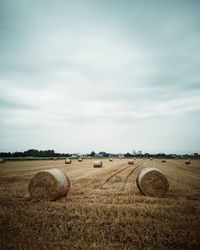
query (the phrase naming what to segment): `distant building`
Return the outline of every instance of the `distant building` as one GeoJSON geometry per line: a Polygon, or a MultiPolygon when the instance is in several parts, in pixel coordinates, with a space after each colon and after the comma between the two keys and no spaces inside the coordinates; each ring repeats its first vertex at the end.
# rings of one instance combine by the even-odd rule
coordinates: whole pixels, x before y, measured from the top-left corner
{"type": "Polygon", "coordinates": [[[79,157],[79,155],[74,155],[76,154],[73,155],[69,158],[75,159],[79,157]]]}
{"type": "Polygon", "coordinates": [[[95,157],[101,157],[105,156],[101,153],[99,153],[95,155],[97,156],[95,157]]]}

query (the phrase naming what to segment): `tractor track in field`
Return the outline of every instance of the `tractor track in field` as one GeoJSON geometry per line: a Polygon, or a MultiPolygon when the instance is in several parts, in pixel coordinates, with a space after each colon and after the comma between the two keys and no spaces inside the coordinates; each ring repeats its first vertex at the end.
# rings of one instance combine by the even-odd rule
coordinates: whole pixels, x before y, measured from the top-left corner
{"type": "Polygon", "coordinates": [[[118,174],[134,166],[132,165],[128,165],[127,167],[128,162],[126,163],[124,163],[120,166],[124,168],[118,169],[117,170],[115,169],[110,171],[105,173],[105,172],[100,174],[101,175],[96,175],[96,178],[94,179],[89,179],[87,183],[86,184],[82,184],[82,187],[85,188],[89,187],[94,184],[96,184],[95,187],[96,188],[103,188],[103,186],[107,183],[114,177],[118,174]],[[107,175],[111,175],[103,182],[103,185],[102,182],[103,180],[101,179],[105,178],[105,174],[107,175]]]}
{"type": "MultiPolygon", "coordinates": [[[[107,178],[101,186],[102,189],[105,184],[106,184],[113,178],[118,174],[128,169],[134,167],[132,166],[127,166],[117,171],[107,178]]],[[[143,162],[140,162],[136,164],[140,164],[136,166],[135,165],[133,170],[130,170],[132,171],[128,174],[128,178],[126,177],[125,181],[127,181],[127,180],[129,177],[135,170],[136,169],[143,164],[143,162]]]]}
{"type": "MultiPolygon", "coordinates": [[[[127,166],[122,169],[116,171],[116,169],[110,171],[105,173],[106,172],[100,173],[98,176],[97,174],[95,179],[89,179],[87,183],[86,184],[82,184],[82,187],[85,188],[86,188],[94,184],[96,184],[95,187],[102,187],[102,184],[99,184],[99,182],[102,182],[103,177],[104,179],[105,174],[108,175],[114,172],[114,174],[112,176],[114,177],[117,173],[121,172],[129,167],[127,167],[127,166]],[[98,182],[98,185],[97,183],[98,182]]],[[[122,166],[127,165],[127,163],[123,163],[122,166]]],[[[109,176],[108,180],[110,178],[109,176]]],[[[104,182],[103,186],[105,184],[104,182]]]]}
{"type": "Polygon", "coordinates": [[[133,168],[126,177],[124,181],[124,183],[122,189],[123,190],[125,190],[125,186],[127,185],[128,180],[137,169],[143,165],[144,161],[141,162],[137,164],[139,165],[135,166],[134,170],[133,168]]]}
{"type": "Polygon", "coordinates": [[[106,179],[102,185],[102,187],[107,183],[114,177],[118,174],[127,169],[133,167],[131,166],[128,166],[124,167],[124,168],[117,171],[106,179]]]}

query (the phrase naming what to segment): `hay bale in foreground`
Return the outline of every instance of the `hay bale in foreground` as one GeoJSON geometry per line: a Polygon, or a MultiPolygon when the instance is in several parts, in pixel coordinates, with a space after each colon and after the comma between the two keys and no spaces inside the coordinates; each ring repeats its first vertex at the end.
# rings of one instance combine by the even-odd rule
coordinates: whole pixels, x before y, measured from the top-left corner
{"type": "Polygon", "coordinates": [[[134,165],[134,160],[129,160],[128,163],[130,165],[134,165]]]}
{"type": "Polygon", "coordinates": [[[65,164],[71,164],[71,159],[67,159],[69,158],[65,159],[65,164]]]}
{"type": "Polygon", "coordinates": [[[0,163],[4,163],[6,160],[2,158],[0,159],[0,163]]]}
{"type": "Polygon", "coordinates": [[[187,165],[190,165],[191,163],[191,161],[189,160],[187,161],[185,161],[186,166],[187,165]]]}
{"type": "Polygon", "coordinates": [[[167,179],[164,173],[161,171],[155,168],[144,168],[138,175],[137,180],[137,184],[140,190],[144,195],[149,196],[158,197],[162,197],[165,195],[169,188],[169,184],[167,179]]]}
{"type": "Polygon", "coordinates": [[[96,167],[102,167],[103,164],[102,161],[98,160],[99,161],[95,161],[93,166],[96,167]]]}
{"type": "Polygon", "coordinates": [[[54,168],[55,169],[45,170],[41,171],[32,177],[29,183],[28,187],[28,191],[30,195],[30,198],[38,200],[48,200],[52,201],[57,199],[63,196],[67,195],[68,192],[70,188],[70,181],[68,177],[66,176],[64,172],[58,169],[54,168]]]}

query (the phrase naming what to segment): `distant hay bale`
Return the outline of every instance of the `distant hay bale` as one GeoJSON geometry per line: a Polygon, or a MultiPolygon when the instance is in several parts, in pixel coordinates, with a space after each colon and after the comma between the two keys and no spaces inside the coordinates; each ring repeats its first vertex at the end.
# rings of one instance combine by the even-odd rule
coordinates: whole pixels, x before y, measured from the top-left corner
{"type": "Polygon", "coordinates": [[[65,164],[71,164],[71,159],[67,158],[65,160],[65,164]]]}
{"type": "Polygon", "coordinates": [[[95,161],[93,166],[96,167],[100,167],[98,168],[102,167],[103,164],[102,161],[98,160],[99,161],[95,161]]]}
{"type": "Polygon", "coordinates": [[[67,195],[68,192],[70,188],[70,181],[63,171],[55,168],[54,169],[46,170],[41,171],[32,177],[29,183],[28,187],[28,191],[30,195],[30,198],[38,200],[48,200],[52,201],[57,199],[63,196],[67,195]]]}
{"type": "Polygon", "coordinates": [[[80,158],[79,157],[78,162],[82,162],[83,160],[84,159],[80,158]]]}
{"type": "Polygon", "coordinates": [[[168,191],[169,185],[168,181],[164,173],[161,171],[155,168],[145,168],[139,173],[137,179],[137,183],[138,187],[143,194],[147,196],[159,197],[163,197],[166,193],[168,191]]]}
{"type": "Polygon", "coordinates": [[[153,160],[153,158],[150,158],[150,160],[153,160]]]}
{"type": "Polygon", "coordinates": [[[0,163],[4,163],[6,160],[2,158],[0,158],[0,163]]]}
{"type": "Polygon", "coordinates": [[[113,159],[111,158],[109,158],[109,161],[113,161],[113,159]]]}
{"type": "Polygon", "coordinates": [[[191,163],[191,161],[189,160],[187,161],[185,161],[186,166],[187,165],[190,165],[191,163]]]}
{"type": "Polygon", "coordinates": [[[167,161],[164,159],[162,159],[162,163],[165,163],[167,161]]]}
{"type": "Polygon", "coordinates": [[[134,165],[134,160],[129,160],[128,163],[130,165],[134,165]]]}

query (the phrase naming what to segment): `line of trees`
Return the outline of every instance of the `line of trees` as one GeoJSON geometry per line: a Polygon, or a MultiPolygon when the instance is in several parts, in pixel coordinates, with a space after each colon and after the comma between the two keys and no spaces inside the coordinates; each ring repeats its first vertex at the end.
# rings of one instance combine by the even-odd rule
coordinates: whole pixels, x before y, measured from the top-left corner
{"type": "Polygon", "coordinates": [[[15,153],[7,152],[2,152],[0,153],[0,157],[6,157],[4,158],[15,157],[67,157],[71,156],[71,154],[59,153],[57,153],[53,150],[41,150],[32,149],[22,152],[13,152],[15,153]]]}
{"type": "MultiPolygon", "coordinates": [[[[7,152],[0,152],[0,157],[4,158],[19,157],[69,157],[77,154],[61,153],[57,153],[53,150],[45,150],[29,149],[29,150],[22,152],[13,152],[15,153],[7,152]]],[[[194,155],[186,154],[182,155],[170,154],[161,153],[155,154],[146,153],[142,154],[137,154],[126,153],[120,155],[124,155],[125,158],[137,157],[141,157],[150,158],[150,157],[157,158],[176,158],[174,157],[183,158],[188,158],[186,157],[195,158],[199,158],[200,155],[198,153],[192,154],[194,155]]],[[[94,157],[110,157],[108,156],[114,157],[118,157],[119,154],[115,154],[109,153],[102,151],[98,153],[96,153],[93,151],[90,153],[85,155],[85,156],[94,157]]]]}

